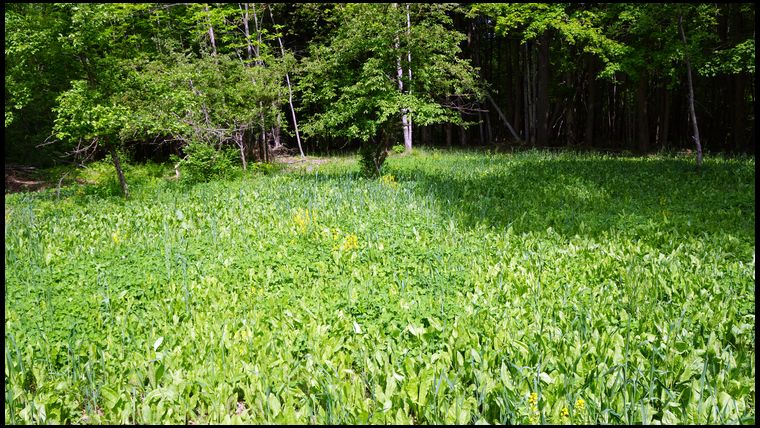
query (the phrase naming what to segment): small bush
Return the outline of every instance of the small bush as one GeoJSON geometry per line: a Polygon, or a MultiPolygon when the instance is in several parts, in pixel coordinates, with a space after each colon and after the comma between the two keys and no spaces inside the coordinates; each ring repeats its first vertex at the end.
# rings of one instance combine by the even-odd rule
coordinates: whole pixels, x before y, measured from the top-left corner
{"type": "Polygon", "coordinates": [[[250,170],[255,173],[259,173],[265,175],[271,175],[275,173],[281,169],[278,165],[272,163],[258,162],[250,164],[249,165],[250,170]]]}
{"type": "Polygon", "coordinates": [[[366,177],[378,177],[382,175],[382,169],[385,159],[387,156],[387,149],[382,144],[378,144],[371,142],[364,142],[359,151],[360,158],[359,162],[361,170],[361,174],[366,177]]]}
{"type": "Polygon", "coordinates": [[[193,142],[184,147],[186,157],[180,161],[174,156],[173,161],[179,163],[182,175],[182,179],[191,182],[205,182],[215,178],[230,176],[234,168],[234,161],[236,157],[235,151],[227,147],[221,150],[217,150],[209,144],[198,142],[193,142]]]}
{"type": "Polygon", "coordinates": [[[392,149],[394,153],[399,154],[403,153],[405,151],[405,147],[404,146],[400,144],[395,144],[392,149]]]}

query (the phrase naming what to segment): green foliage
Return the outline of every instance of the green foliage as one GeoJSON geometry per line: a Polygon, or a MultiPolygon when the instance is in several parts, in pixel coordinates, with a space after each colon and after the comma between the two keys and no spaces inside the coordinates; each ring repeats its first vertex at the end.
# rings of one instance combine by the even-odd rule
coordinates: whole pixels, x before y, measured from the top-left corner
{"type": "Polygon", "coordinates": [[[236,153],[233,149],[226,147],[221,150],[216,150],[213,146],[200,142],[191,142],[182,149],[187,156],[181,160],[175,158],[173,161],[178,161],[183,179],[189,182],[204,182],[209,181],[215,178],[221,178],[229,176],[233,170],[236,157],[236,153]]]}
{"type": "Polygon", "coordinates": [[[259,173],[265,175],[273,175],[282,170],[282,168],[279,164],[263,162],[259,162],[249,166],[250,170],[254,173],[259,173]]]}
{"type": "Polygon", "coordinates": [[[5,69],[5,146],[6,160],[43,164],[58,151],[51,147],[31,149],[41,143],[51,134],[52,120],[51,110],[58,95],[69,88],[71,79],[76,79],[82,68],[76,58],[58,40],[58,35],[65,32],[71,20],[67,5],[44,3],[16,3],[6,5],[4,9],[5,35],[4,39],[5,69]]]}
{"type": "Polygon", "coordinates": [[[748,73],[754,75],[755,71],[755,53],[756,51],[754,39],[748,39],[739,43],[735,46],[722,50],[717,51],[714,58],[707,61],[699,70],[700,74],[710,77],[720,74],[730,74],[748,73]]]}
{"type": "Polygon", "coordinates": [[[185,187],[147,179],[172,172],[170,166],[131,167],[130,176],[146,178],[145,187],[130,199],[75,196],[62,189],[60,201],[53,190],[5,195],[5,423],[192,424],[210,423],[281,424],[481,423],[672,424],[754,423],[755,414],[755,160],[708,157],[699,176],[689,159],[667,155],[638,158],[535,152],[494,155],[417,151],[412,156],[388,158],[382,180],[357,180],[355,156],[287,174],[255,175],[185,187]]]}
{"type": "MultiPolygon", "coordinates": [[[[324,44],[313,44],[299,80],[299,88],[303,95],[304,110],[312,113],[303,125],[304,134],[308,136],[339,137],[359,140],[366,143],[375,140],[385,127],[400,121],[402,110],[411,112],[414,122],[419,125],[448,122],[460,123],[462,119],[446,97],[454,95],[477,99],[481,92],[476,73],[468,61],[459,58],[459,44],[465,37],[451,27],[451,19],[445,14],[451,7],[444,5],[414,5],[410,12],[411,28],[406,35],[406,9],[388,4],[346,4],[335,8],[331,13],[339,24],[324,44]],[[397,68],[401,57],[406,58],[411,54],[413,79],[409,81],[407,71],[403,72],[401,78],[405,91],[399,91],[397,68]]],[[[375,150],[367,148],[362,153],[383,152],[384,148],[375,150]]],[[[368,164],[380,160],[380,156],[374,156],[368,164]]],[[[406,71],[409,65],[404,61],[400,66],[406,71]]]]}
{"type": "Polygon", "coordinates": [[[556,34],[569,45],[582,47],[582,52],[591,54],[601,60],[604,65],[599,74],[601,78],[613,79],[616,72],[620,71],[621,66],[620,62],[628,55],[630,48],[604,32],[605,9],[597,10],[595,6],[589,7],[565,4],[523,3],[498,4],[487,3],[471,5],[470,14],[481,13],[495,17],[495,30],[502,34],[520,34],[523,41],[533,40],[547,33],[556,34]]]}
{"type": "Polygon", "coordinates": [[[392,146],[392,149],[394,153],[399,154],[403,153],[405,151],[405,147],[403,145],[399,144],[392,146]]]}
{"type": "Polygon", "coordinates": [[[387,148],[382,144],[377,144],[373,142],[363,142],[359,150],[359,159],[360,173],[366,177],[378,177],[382,174],[382,170],[387,154],[387,148]]]}

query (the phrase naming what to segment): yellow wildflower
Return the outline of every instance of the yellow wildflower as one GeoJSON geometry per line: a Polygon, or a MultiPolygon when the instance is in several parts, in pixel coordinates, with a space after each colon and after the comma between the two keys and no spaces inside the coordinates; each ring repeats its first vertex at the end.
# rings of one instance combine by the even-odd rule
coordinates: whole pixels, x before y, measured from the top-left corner
{"type": "Polygon", "coordinates": [[[341,250],[347,252],[358,248],[358,239],[356,235],[354,234],[350,234],[345,237],[341,246],[341,250]]]}
{"type": "Polygon", "coordinates": [[[297,227],[300,232],[305,232],[306,229],[311,220],[310,214],[308,209],[304,210],[305,209],[299,209],[293,216],[293,220],[297,227]]]}
{"type": "Polygon", "coordinates": [[[582,398],[578,398],[576,401],[575,406],[575,410],[578,411],[582,411],[585,407],[585,402],[582,398]]]}
{"type": "Polygon", "coordinates": [[[538,397],[537,393],[533,392],[530,394],[529,401],[529,402],[531,406],[535,406],[537,404],[538,398],[538,397]]]}
{"type": "Polygon", "coordinates": [[[112,238],[113,242],[117,245],[120,243],[120,239],[118,231],[112,233],[112,238]]]}
{"type": "Polygon", "coordinates": [[[568,406],[564,406],[561,410],[560,414],[563,419],[569,417],[569,411],[567,407],[568,406]]]}
{"type": "Polygon", "coordinates": [[[537,424],[539,419],[539,411],[537,406],[538,400],[538,396],[536,392],[532,392],[529,397],[528,401],[530,406],[529,423],[533,424],[537,424]]]}
{"type": "Polygon", "coordinates": [[[387,174],[382,176],[380,180],[382,184],[395,189],[400,185],[396,181],[394,176],[390,174],[387,174]]]}

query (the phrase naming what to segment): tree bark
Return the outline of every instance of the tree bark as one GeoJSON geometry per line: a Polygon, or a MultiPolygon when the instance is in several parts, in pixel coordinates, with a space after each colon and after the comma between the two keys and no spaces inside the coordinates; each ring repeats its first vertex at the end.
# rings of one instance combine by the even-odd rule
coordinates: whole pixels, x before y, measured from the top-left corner
{"type": "MultiPolygon", "coordinates": [[[[411,130],[411,123],[409,115],[408,116],[409,109],[403,106],[400,111],[401,115],[402,126],[405,149],[406,153],[412,151],[411,130]]],[[[398,35],[396,35],[394,46],[395,47],[397,64],[397,81],[399,93],[404,94],[404,83],[403,85],[404,72],[402,64],[400,48],[400,40],[398,35]]],[[[399,5],[395,3],[393,5],[396,9],[399,5]]]]}
{"type": "Polygon", "coordinates": [[[544,34],[540,38],[538,45],[538,63],[536,117],[536,141],[538,145],[543,147],[548,145],[548,112],[549,96],[548,92],[549,84],[549,39],[548,34],[544,34]]]}
{"type": "Polygon", "coordinates": [[[272,127],[272,135],[274,143],[274,148],[276,149],[280,148],[282,144],[281,143],[280,133],[281,125],[280,127],[281,121],[281,115],[278,109],[276,125],[272,127]]]}
{"type": "Polygon", "coordinates": [[[452,146],[452,126],[450,123],[446,123],[445,126],[446,144],[447,148],[451,148],[452,146]]]}
{"type": "Polygon", "coordinates": [[[683,18],[682,14],[679,14],[678,21],[681,36],[685,51],[684,54],[684,58],[687,69],[687,74],[689,109],[691,119],[693,134],[693,138],[696,146],[697,154],[697,168],[701,169],[703,157],[698,125],[695,110],[695,106],[692,73],[688,52],[688,46],[683,25],[683,18]]]}
{"type": "MultiPolygon", "coordinates": [[[[408,82],[407,94],[412,95],[412,71],[411,67],[412,65],[411,52],[409,47],[411,35],[411,26],[409,6],[407,2],[406,7],[407,29],[406,33],[407,39],[407,60],[408,82]]],[[[405,133],[404,137],[405,141],[405,151],[408,153],[412,151],[412,133],[413,129],[412,122],[412,116],[410,112],[407,119],[407,127],[404,131],[405,133]]]]}
{"type": "Polygon", "coordinates": [[[128,198],[128,186],[121,166],[119,157],[115,145],[109,144],[109,151],[111,155],[113,163],[115,167],[120,184],[124,199],[128,198]]]}
{"type": "Polygon", "coordinates": [[[566,105],[565,116],[566,136],[567,144],[571,146],[576,145],[575,122],[575,102],[578,85],[573,84],[574,82],[572,73],[568,72],[565,75],[565,84],[573,86],[573,94],[566,105]]]}
{"type": "Polygon", "coordinates": [[[594,134],[595,114],[596,104],[595,106],[596,98],[596,82],[594,77],[595,75],[594,70],[590,68],[587,72],[587,90],[586,113],[586,117],[584,135],[584,143],[588,148],[593,147],[594,134]]]}
{"type": "Polygon", "coordinates": [[[252,45],[250,40],[249,23],[249,7],[248,3],[244,3],[245,10],[243,14],[243,19],[244,33],[246,41],[247,47],[247,58],[250,62],[253,56],[253,50],[252,45]]]}
{"type": "Polygon", "coordinates": [[[422,128],[421,126],[421,131],[422,141],[423,145],[428,146],[430,145],[430,127],[428,126],[423,126],[422,128]]]}
{"type": "Polygon", "coordinates": [[[243,135],[243,132],[235,132],[234,138],[239,148],[240,152],[240,156],[243,170],[245,171],[247,168],[247,163],[245,153],[245,147],[243,135]]]}
{"type": "Polygon", "coordinates": [[[745,96],[745,80],[743,74],[738,74],[734,76],[734,105],[735,109],[734,113],[733,122],[734,151],[738,153],[742,151],[745,145],[745,96]]]}
{"type": "Polygon", "coordinates": [[[637,124],[638,148],[641,153],[647,153],[649,149],[649,128],[647,106],[648,89],[646,71],[639,78],[637,87],[636,106],[637,124]]]}
{"type": "MultiPolygon", "coordinates": [[[[289,104],[294,125],[294,129],[296,136],[297,143],[299,150],[301,158],[305,158],[304,152],[302,148],[299,130],[296,115],[293,104],[293,97],[291,83],[289,78],[289,74],[286,70],[285,77],[288,88],[289,100],[289,104]]],[[[285,56],[285,51],[283,43],[282,38],[278,36],[278,41],[280,48],[283,59],[285,56]]],[[[269,11],[273,26],[275,23],[272,12],[270,6],[269,11]]]]}
{"type": "Polygon", "coordinates": [[[660,140],[660,145],[663,149],[667,149],[669,147],[668,143],[670,122],[670,113],[671,109],[670,94],[669,90],[666,87],[664,90],[664,105],[662,115],[662,124],[660,140]]]}
{"type": "Polygon", "coordinates": [[[524,112],[524,88],[523,81],[520,70],[520,51],[518,42],[516,40],[508,45],[509,49],[505,54],[505,69],[510,66],[509,70],[512,77],[512,87],[514,88],[515,98],[514,107],[507,106],[512,109],[514,115],[512,115],[516,133],[526,138],[523,116],[524,112]],[[511,58],[511,62],[508,63],[509,58],[511,58]]]}
{"type": "Polygon", "coordinates": [[[530,42],[526,42],[524,46],[524,54],[525,76],[524,82],[525,84],[525,89],[523,93],[524,97],[524,108],[525,112],[524,115],[525,139],[530,145],[534,145],[534,135],[532,131],[533,122],[531,113],[533,103],[531,87],[531,77],[530,56],[531,49],[528,47],[530,42]]]}
{"type": "Polygon", "coordinates": [[[209,33],[213,56],[217,56],[217,50],[215,41],[215,37],[213,27],[210,16],[210,12],[208,6],[209,5],[205,5],[205,11],[207,15],[209,23],[209,33]]]}
{"type": "Polygon", "coordinates": [[[260,53],[259,48],[262,44],[261,33],[257,17],[255,3],[252,9],[254,20],[255,30],[257,34],[258,43],[257,46],[254,46],[254,52],[256,60],[256,65],[259,66],[263,65],[263,62],[260,57],[260,53]]]}
{"type": "Polygon", "coordinates": [[[486,94],[487,99],[489,100],[494,107],[507,128],[508,128],[510,132],[516,141],[520,141],[519,135],[515,131],[499,107],[490,95],[486,94]]]}
{"type": "Polygon", "coordinates": [[[491,126],[490,115],[490,111],[489,111],[485,113],[486,130],[486,134],[487,144],[493,144],[492,125],[491,126]]]}

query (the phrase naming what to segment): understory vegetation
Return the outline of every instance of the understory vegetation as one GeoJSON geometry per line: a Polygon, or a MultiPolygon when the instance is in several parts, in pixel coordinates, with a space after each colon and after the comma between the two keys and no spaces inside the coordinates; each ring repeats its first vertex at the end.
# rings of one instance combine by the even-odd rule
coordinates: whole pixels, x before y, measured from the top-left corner
{"type": "Polygon", "coordinates": [[[361,176],[357,156],[286,168],[248,168],[202,184],[174,178],[173,164],[126,165],[131,198],[123,199],[109,159],[90,166],[83,184],[5,195],[5,423],[525,423],[734,423],[755,423],[755,158],[708,156],[698,173],[691,158],[668,156],[626,157],[534,151],[509,154],[416,150],[408,155],[390,154],[377,181],[361,176]]]}

